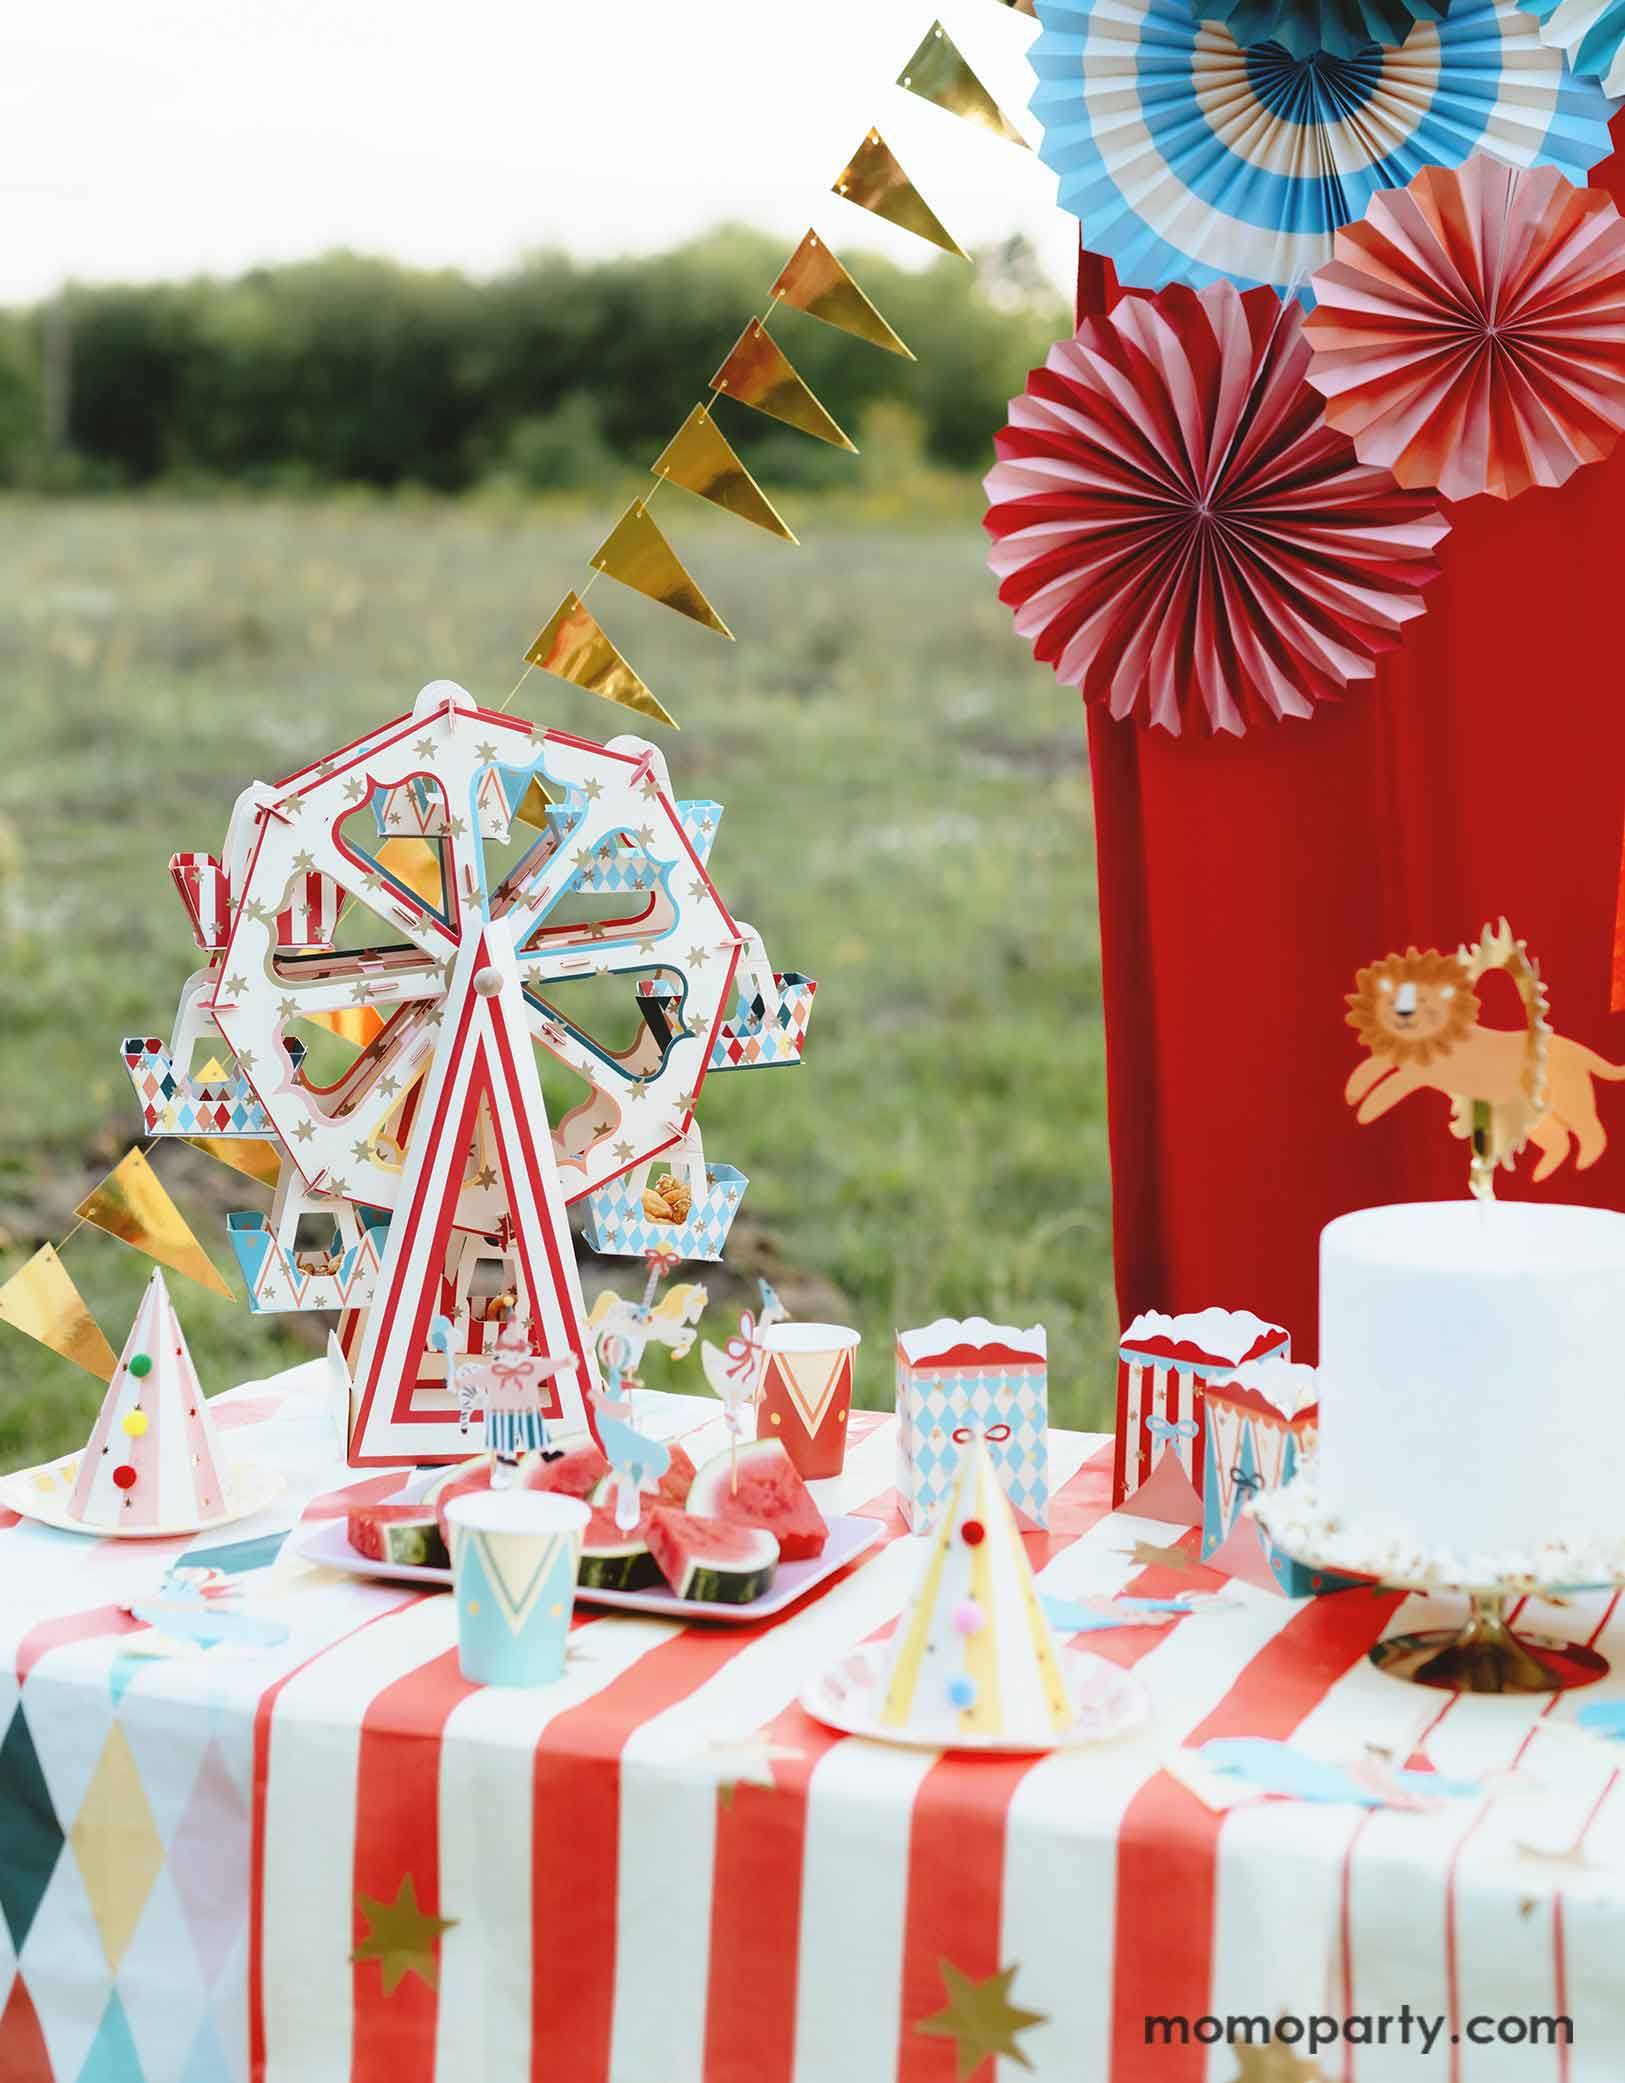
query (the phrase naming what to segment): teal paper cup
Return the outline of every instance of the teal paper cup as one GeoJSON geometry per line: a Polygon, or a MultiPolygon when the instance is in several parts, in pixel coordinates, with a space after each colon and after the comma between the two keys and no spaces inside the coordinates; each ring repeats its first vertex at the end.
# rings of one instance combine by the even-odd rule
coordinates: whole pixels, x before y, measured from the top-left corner
{"type": "Polygon", "coordinates": [[[549,1684],[562,1676],[583,1531],[590,1516],[590,1506],[578,1499],[541,1491],[477,1491],[456,1497],[447,1506],[462,1675],[472,1683],[531,1688],[549,1684]]]}

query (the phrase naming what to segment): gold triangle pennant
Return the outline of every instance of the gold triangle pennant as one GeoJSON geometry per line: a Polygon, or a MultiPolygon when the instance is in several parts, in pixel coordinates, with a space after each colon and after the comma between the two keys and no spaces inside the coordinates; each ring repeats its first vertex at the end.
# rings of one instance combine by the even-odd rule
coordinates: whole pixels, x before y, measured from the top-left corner
{"type": "MultiPolygon", "coordinates": [[[[402,835],[387,838],[377,847],[374,858],[377,865],[431,907],[442,911],[446,906],[439,841],[402,835]]],[[[344,1033],[348,1030],[323,1016],[318,1023],[331,1026],[335,1032],[344,1033]]],[[[375,1015],[381,1028],[382,1019],[375,1015]]]]}
{"type": "Polygon", "coordinates": [[[651,470],[656,477],[675,484],[739,517],[795,545],[797,540],[720,431],[705,405],[696,405],[651,470]]]}
{"type": "MultiPolygon", "coordinates": [[[[241,1174],[266,1187],[275,1188],[280,1177],[281,1154],[277,1146],[268,1139],[200,1136],[188,1136],[180,1139],[241,1174]]],[[[309,1015],[313,1019],[320,1019],[321,1015],[309,1015]]]]}
{"type": "Polygon", "coordinates": [[[358,1049],[365,1049],[382,1030],[385,1023],[383,1016],[374,1006],[359,1005],[312,1012],[299,1016],[331,1032],[341,1040],[358,1049]]]}
{"type": "Polygon", "coordinates": [[[961,259],[969,258],[932,211],[877,131],[872,129],[832,186],[832,191],[961,259]]]}
{"type": "Polygon", "coordinates": [[[939,21],[935,22],[898,76],[897,84],[944,110],[1024,149],[1030,149],[1023,134],[1010,122],[939,21]]]}
{"type": "Polygon", "coordinates": [[[912,361],[916,358],[832,252],[810,229],[773,284],[771,296],[844,332],[912,361]]]}
{"type": "Polygon", "coordinates": [[[682,563],[641,500],[635,499],[590,560],[595,569],[731,640],[733,636],[682,563]]]}
{"type": "Polygon", "coordinates": [[[553,802],[539,774],[532,774],[514,815],[515,820],[541,832],[547,828],[549,811],[553,806],[553,802]]]}
{"type": "Polygon", "coordinates": [[[759,320],[751,320],[709,387],[805,433],[856,454],[856,447],[825,410],[759,320]]]}
{"type": "Polygon", "coordinates": [[[140,1149],[132,1149],[75,1211],[81,1219],[158,1262],[231,1300],[233,1292],[211,1261],[140,1149]]]}
{"type": "Polygon", "coordinates": [[[36,1340],[105,1383],[110,1381],[117,1367],[117,1359],[53,1246],[47,1243],[0,1288],[0,1321],[36,1340]]]}
{"type": "Polygon", "coordinates": [[[1003,5],[1011,11],[1037,20],[1036,0],[998,0],[1003,5]]]}
{"type": "Polygon", "coordinates": [[[676,729],[676,723],[607,637],[578,594],[571,590],[525,655],[528,663],[599,696],[676,729]]]}

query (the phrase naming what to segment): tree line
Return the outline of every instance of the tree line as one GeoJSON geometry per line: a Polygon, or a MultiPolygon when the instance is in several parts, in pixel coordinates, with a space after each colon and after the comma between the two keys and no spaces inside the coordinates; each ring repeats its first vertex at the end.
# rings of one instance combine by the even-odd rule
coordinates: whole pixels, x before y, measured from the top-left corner
{"type": "MultiPolygon", "coordinates": [[[[454,493],[496,480],[536,491],[585,487],[624,466],[646,467],[686,415],[750,316],[761,314],[786,244],[743,227],[722,227],[661,256],[584,260],[548,250],[489,280],[345,253],[220,279],[137,286],[75,286],[35,310],[0,313],[0,484],[78,491],[155,485],[304,491],[348,484],[454,493]]],[[[966,264],[946,257],[915,273],[859,251],[842,255],[858,282],[920,359],[912,364],[789,310],[774,318],[773,332],[815,394],[855,439],[878,407],[893,441],[901,424],[924,461],[953,470],[983,469],[1008,403],[1067,320],[1064,306],[1019,238],[966,264]]],[[[840,453],[752,414],[730,414],[728,430],[755,471],[783,484],[845,481],[840,453]]]]}

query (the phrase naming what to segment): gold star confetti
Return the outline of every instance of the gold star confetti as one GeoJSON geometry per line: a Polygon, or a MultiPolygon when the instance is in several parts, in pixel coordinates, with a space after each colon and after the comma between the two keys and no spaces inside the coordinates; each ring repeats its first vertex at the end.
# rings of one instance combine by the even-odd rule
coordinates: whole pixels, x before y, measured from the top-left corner
{"type": "Polygon", "coordinates": [[[403,1875],[393,1902],[379,1901],[357,1891],[356,1910],[368,1926],[368,1933],[350,1957],[357,1964],[374,1959],[380,1963],[383,1993],[390,1996],[407,1972],[415,1973],[431,1990],[438,1987],[440,1936],[457,1922],[419,1911],[414,1878],[410,1873],[403,1875]]]}
{"type": "Polygon", "coordinates": [[[756,1786],[772,1792],[776,1785],[772,1769],[774,1760],[798,1760],[806,1754],[797,1746],[776,1743],[764,1732],[746,1738],[734,1740],[715,1739],[706,1747],[709,1754],[723,1761],[724,1775],[717,1780],[717,1791],[724,1806],[730,1808],[739,1786],[756,1786]]]}
{"type": "Polygon", "coordinates": [[[583,791],[588,801],[596,801],[601,795],[603,791],[603,784],[595,779],[589,779],[583,785],[583,791]]]}
{"type": "Polygon", "coordinates": [[[640,792],[646,801],[659,800],[661,792],[659,784],[652,774],[647,776],[642,784],[640,792]]]}
{"type": "Polygon", "coordinates": [[[703,966],[707,958],[707,951],[701,948],[690,948],[687,959],[690,966],[696,968],[703,966]]]}
{"type": "Polygon", "coordinates": [[[475,749],[477,758],[481,761],[487,763],[494,763],[498,756],[498,750],[495,744],[488,741],[477,744],[475,749]]]}
{"type": "Polygon", "coordinates": [[[351,802],[359,802],[368,792],[366,783],[361,777],[357,777],[346,783],[344,793],[351,802]]]}
{"type": "Polygon", "coordinates": [[[247,989],[246,978],[239,975],[226,977],[224,987],[228,993],[234,997],[247,989]]]}
{"type": "Polygon", "coordinates": [[[415,758],[426,759],[432,757],[434,750],[433,739],[425,737],[415,743],[413,750],[415,758]]]}
{"type": "Polygon", "coordinates": [[[487,1164],[473,1174],[472,1183],[479,1188],[488,1190],[496,1184],[496,1172],[487,1164]]]}
{"type": "Polygon", "coordinates": [[[296,1123],[294,1131],[295,1138],[302,1143],[311,1139],[315,1132],[313,1124],[307,1120],[296,1123]]]}
{"type": "Polygon", "coordinates": [[[307,849],[302,849],[293,856],[293,866],[296,871],[308,873],[315,868],[314,856],[307,849]]]}
{"type": "Polygon", "coordinates": [[[1233,2083],[1325,2083],[1323,2072],[1318,2063],[1296,2055],[1293,2049],[1273,2040],[1268,2046],[1235,2046],[1234,2051],[1240,2066],[1233,2083]]]}
{"type": "Polygon", "coordinates": [[[979,1982],[964,1974],[946,1958],[939,1960],[939,1970],[949,2001],[942,2009],[916,2022],[913,2030],[923,2035],[953,2039],[956,2049],[956,2077],[963,2083],[994,2055],[1005,2055],[1030,2071],[1032,2064],[1016,2041],[1018,2033],[1047,2021],[1047,2016],[1015,2005],[1010,2001],[1010,1987],[1019,1967],[1009,1965],[979,1982]]]}
{"type": "Polygon", "coordinates": [[[1128,1555],[1137,1567],[1166,1567],[1177,1571],[1192,1568],[1193,1559],[1189,1550],[1179,1546],[1161,1546],[1142,1540],[1136,1540],[1131,1549],[1117,1549],[1118,1554],[1128,1555]]]}

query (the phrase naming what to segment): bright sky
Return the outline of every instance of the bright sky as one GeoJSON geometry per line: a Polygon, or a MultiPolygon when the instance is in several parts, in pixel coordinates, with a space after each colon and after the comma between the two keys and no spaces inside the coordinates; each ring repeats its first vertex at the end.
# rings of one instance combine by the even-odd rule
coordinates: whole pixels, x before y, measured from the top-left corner
{"type": "Polygon", "coordinates": [[[0,57],[0,303],[34,299],[66,280],[153,279],[303,257],[340,244],[418,262],[490,270],[543,243],[589,253],[659,249],[726,217],[798,235],[813,223],[838,249],[868,244],[914,263],[926,249],[827,193],[830,182],[874,121],[937,212],[966,246],[1027,231],[1057,282],[1069,282],[1077,229],[1055,206],[1055,179],[1036,159],[892,85],[937,12],[996,97],[1030,137],[1028,45],[1035,23],[991,0],[426,0],[54,0],[47,7],[8,8],[0,57]]]}

